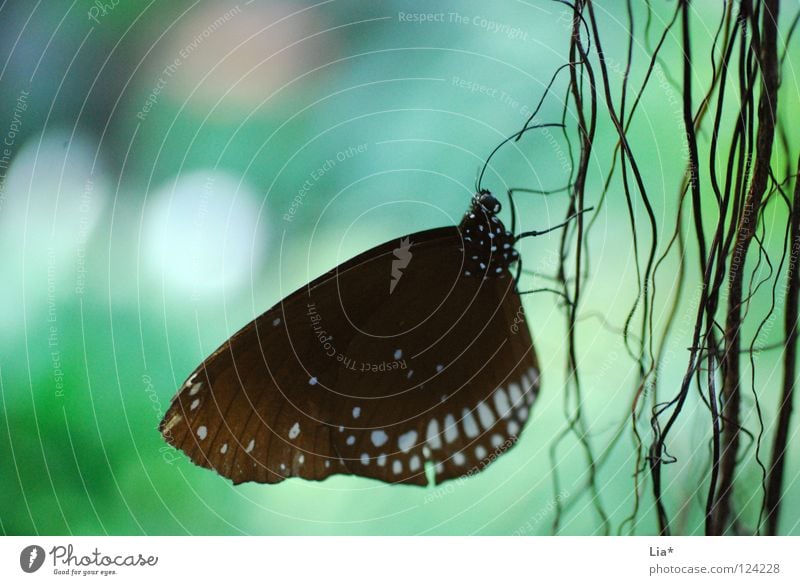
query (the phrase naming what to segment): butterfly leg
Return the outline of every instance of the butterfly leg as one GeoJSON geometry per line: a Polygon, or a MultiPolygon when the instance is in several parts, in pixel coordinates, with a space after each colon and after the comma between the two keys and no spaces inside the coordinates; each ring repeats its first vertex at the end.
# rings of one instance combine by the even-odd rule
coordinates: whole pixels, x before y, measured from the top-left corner
{"type": "Polygon", "coordinates": [[[527,188],[509,188],[507,192],[511,208],[511,232],[516,234],[516,206],[514,202],[513,197],[514,193],[521,193],[544,194],[549,194],[543,191],[527,188]]]}
{"type": "Polygon", "coordinates": [[[570,188],[570,185],[565,188],[561,188],[552,190],[542,190],[527,188],[511,188],[507,190],[507,193],[511,207],[511,232],[516,233],[516,207],[513,200],[514,193],[524,193],[542,195],[546,196],[555,193],[563,191],[566,189],[570,188]]]}
{"type": "Polygon", "coordinates": [[[519,257],[517,267],[517,273],[515,277],[515,291],[518,295],[522,295],[543,292],[549,292],[562,297],[567,305],[573,306],[573,304],[569,298],[564,292],[551,288],[540,288],[523,291],[519,289],[519,283],[522,272],[522,259],[519,257]]]}

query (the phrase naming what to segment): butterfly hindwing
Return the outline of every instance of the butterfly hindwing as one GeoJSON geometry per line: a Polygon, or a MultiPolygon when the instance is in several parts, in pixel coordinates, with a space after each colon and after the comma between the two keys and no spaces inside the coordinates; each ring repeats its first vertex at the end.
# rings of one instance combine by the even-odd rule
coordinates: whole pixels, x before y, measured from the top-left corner
{"type": "Polygon", "coordinates": [[[426,464],[432,465],[436,483],[478,471],[512,446],[528,415],[529,405],[538,387],[538,366],[527,326],[513,329],[508,325],[524,313],[512,278],[465,278],[460,238],[455,236],[439,247],[436,259],[417,254],[404,273],[403,279],[370,319],[363,334],[354,338],[348,348],[348,358],[357,365],[370,358],[374,365],[401,363],[399,368],[365,372],[360,368],[342,370],[338,385],[348,394],[337,401],[336,417],[347,422],[342,432],[333,434],[337,450],[343,453],[349,466],[355,465],[360,475],[388,481],[427,485],[426,464]],[[514,391],[515,402],[509,396],[509,385],[514,391]]]}

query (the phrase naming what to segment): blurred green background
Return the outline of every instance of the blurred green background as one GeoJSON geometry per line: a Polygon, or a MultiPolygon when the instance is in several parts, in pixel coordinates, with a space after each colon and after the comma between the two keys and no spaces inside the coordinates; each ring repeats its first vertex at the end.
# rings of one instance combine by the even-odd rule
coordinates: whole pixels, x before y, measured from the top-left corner
{"type": "MultiPolygon", "coordinates": [[[[410,232],[455,223],[467,207],[481,163],[494,146],[523,125],[556,68],[568,59],[568,9],[555,2],[375,2],[177,2],[4,2],[0,7],[0,132],[5,140],[0,205],[0,531],[12,534],[549,534],[556,500],[568,505],[561,534],[596,534],[602,527],[585,486],[587,461],[574,436],[561,443],[556,456],[560,485],[556,490],[548,450],[566,422],[563,407],[565,328],[558,297],[532,294],[524,299],[543,370],[543,389],[518,447],[476,477],[425,490],[341,476],[321,483],[290,480],[274,486],[239,485],[193,465],[162,442],[156,427],[178,385],[202,359],[242,325],[303,283],[368,247],[410,232]],[[421,23],[417,14],[441,15],[421,23]]],[[[578,339],[584,378],[585,410],[594,451],[607,457],[599,474],[600,497],[615,529],[632,511],[634,460],[630,432],[608,452],[613,433],[629,412],[637,372],[616,329],[602,327],[599,315],[618,328],[635,298],[635,275],[626,205],[616,179],[588,242],[592,256],[578,339]]],[[[683,167],[681,112],[663,85],[646,92],[631,133],[667,243],[683,167]]],[[[694,394],[669,447],[679,462],[667,468],[667,493],[678,533],[701,533],[708,431],[708,413],[694,394]]],[[[483,183],[498,194],[513,186],[552,189],[569,181],[567,146],[558,132],[537,133],[502,149],[483,183]]],[[[685,351],[694,311],[690,297],[681,307],[661,383],[671,397],[686,366],[685,351]]],[[[561,220],[567,197],[520,197],[523,228],[540,230],[561,220]]],[[[783,533],[800,534],[800,467],[797,448],[789,453],[783,533]]],[[[779,351],[759,354],[757,383],[770,425],[779,379],[779,351]]],[[[610,64],[624,63],[627,35],[622,12],[607,12],[598,8],[610,64]]],[[[520,247],[527,267],[552,276],[559,235],[528,240],[520,247]]],[[[736,501],[750,527],[758,515],[760,479],[756,465],[743,463],[736,501]]],[[[587,192],[599,193],[612,157],[614,130],[606,123],[599,129],[587,192]]],[[[790,111],[798,112],[796,64],[800,50],[791,48],[782,94],[790,111]]],[[[637,534],[656,531],[648,483],[644,483],[637,534]]],[[[542,122],[560,121],[564,78],[539,113],[542,122]]],[[[632,80],[641,82],[648,59],[643,44],[636,42],[632,80]]],[[[783,211],[776,210],[770,247],[780,251],[783,211]]],[[[713,25],[696,27],[697,51],[710,46],[713,25]]],[[[655,3],[653,21],[660,25],[671,15],[672,3],[655,3]]],[[[781,339],[781,318],[758,339],[762,345],[781,339]]],[[[658,277],[667,289],[674,279],[674,257],[658,277]]],[[[678,48],[666,48],[662,64],[671,72],[678,48]]],[[[766,314],[770,296],[760,295],[752,311],[766,314]]],[[[700,8],[698,19],[716,22],[716,8],[700,8]]],[[[532,276],[529,288],[547,284],[532,276]]]]}

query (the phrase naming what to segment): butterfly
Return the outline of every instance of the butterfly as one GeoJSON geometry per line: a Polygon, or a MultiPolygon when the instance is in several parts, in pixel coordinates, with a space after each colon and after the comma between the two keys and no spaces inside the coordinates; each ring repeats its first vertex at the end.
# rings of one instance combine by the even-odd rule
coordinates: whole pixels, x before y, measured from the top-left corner
{"type": "Polygon", "coordinates": [[[177,392],[158,428],[167,442],[182,451],[196,464],[211,469],[238,484],[245,482],[276,483],[294,477],[319,481],[336,474],[353,475],[394,483],[426,485],[478,473],[515,445],[540,387],[539,366],[512,269],[519,259],[514,236],[499,219],[500,203],[488,190],[479,190],[459,225],[422,231],[379,245],[337,266],[291,294],[237,332],[196,368],[177,392]]]}

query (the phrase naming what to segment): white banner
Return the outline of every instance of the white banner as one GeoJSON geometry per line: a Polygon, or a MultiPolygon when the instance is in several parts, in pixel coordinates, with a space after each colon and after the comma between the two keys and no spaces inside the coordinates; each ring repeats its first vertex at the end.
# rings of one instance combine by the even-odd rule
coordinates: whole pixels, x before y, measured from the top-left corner
{"type": "Polygon", "coordinates": [[[646,583],[800,583],[800,538],[728,537],[707,538],[698,537],[336,537],[29,537],[0,538],[0,583],[162,583],[172,579],[179,583],[200,584],[216,582],[222,585],[249,583],[377,585],[419,583],[467,584],[558,583],[646,583]]]}

